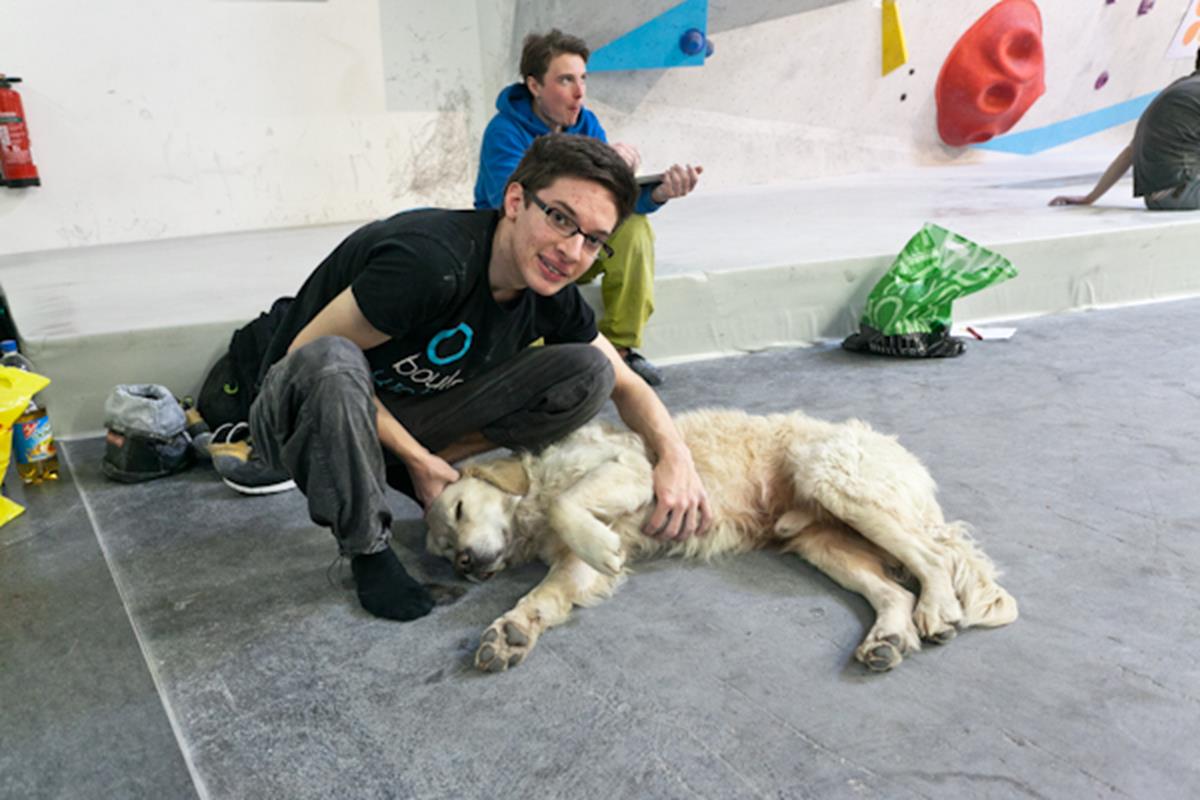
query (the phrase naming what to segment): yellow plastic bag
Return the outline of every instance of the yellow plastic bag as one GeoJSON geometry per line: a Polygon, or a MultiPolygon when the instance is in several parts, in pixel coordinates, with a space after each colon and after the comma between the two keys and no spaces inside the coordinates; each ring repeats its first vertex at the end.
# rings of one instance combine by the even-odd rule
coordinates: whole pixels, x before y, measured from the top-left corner
{"type": "MultiPolygon", "coordinates": [[[[50,382],[49,378],[17,368],[0,366],[0,477],[6,475],[11,457],[13,424],[27,409],[33,395],[47,386],[50,382]]],[[[4,496],[0,495],[0,527],[23,513],[24,507],[4,496]]]]}

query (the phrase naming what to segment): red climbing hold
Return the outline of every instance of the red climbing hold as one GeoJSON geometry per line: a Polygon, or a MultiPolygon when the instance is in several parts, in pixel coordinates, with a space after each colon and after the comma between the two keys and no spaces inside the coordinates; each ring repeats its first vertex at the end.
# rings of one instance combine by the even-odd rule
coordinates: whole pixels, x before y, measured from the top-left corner
{"type": "Polygon", "coordinates": [[[957,146],[982,143],[1010,129],[1045,91],[1041,14],[1033,0],[1000,0],[962,35],[943,64],[936,86],[939,135],[948,145],[957,146]]]}

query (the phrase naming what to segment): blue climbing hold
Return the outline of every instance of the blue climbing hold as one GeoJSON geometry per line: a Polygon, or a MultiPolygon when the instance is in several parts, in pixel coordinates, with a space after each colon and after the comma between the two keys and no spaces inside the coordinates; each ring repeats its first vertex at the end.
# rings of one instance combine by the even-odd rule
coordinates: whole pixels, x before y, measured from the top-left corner
{"type": "Polygon", "coordinates": [[[707,39],[701,30],[694,28],[690,28],[680,37],[680,48],[686,55],[693,56],[705,51],[707,39]]]}

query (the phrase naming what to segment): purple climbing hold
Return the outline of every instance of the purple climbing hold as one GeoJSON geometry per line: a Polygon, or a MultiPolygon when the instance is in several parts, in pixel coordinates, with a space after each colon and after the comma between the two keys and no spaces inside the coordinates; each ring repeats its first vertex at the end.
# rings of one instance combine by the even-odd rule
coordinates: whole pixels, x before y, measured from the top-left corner
{"type": "Polygon", "coordinates": [[[1155,4],[1155,0],[1141,0],[1138,8],[1137,15],[1139,16],[1147,14],[1151,10],[1152,10],[1155,4]]]}
{"type": "Polygon", "coordinates": [[[690,28],[681,37],[679,45],[682,51],[687,55],[692,56],[697,55],[705,51],[706,42],[706,38],[703,32],[695,28],[690,28]]]}
{"type": "Polygon", "coordinates": [[[1094,85],[1094,89],[1098,90],[1105,86],[1109,79],[1109,75],[1107,71],[1103,71],[1097,78],[1094,85]]]}

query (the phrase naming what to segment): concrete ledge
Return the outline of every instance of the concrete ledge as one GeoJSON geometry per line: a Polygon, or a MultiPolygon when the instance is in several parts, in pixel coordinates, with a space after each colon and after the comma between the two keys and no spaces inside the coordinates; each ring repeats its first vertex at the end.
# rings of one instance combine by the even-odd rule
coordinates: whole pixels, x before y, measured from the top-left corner
{"type": "Polygon", "coordinates": [[[115,385],[126,383],[158,383],[166,386],[179,396],[197,394],[206,370],[228,346],[231,333],[242,322],[226,321],[131,331],[27,341],[27,351],[39,369],[53,379],[45,392],[56,436],[66,439],[93,435],[103,430],[103,411],[105,399],[115,385]]]}
{"type": "MultiPolygon", "coordinates": [[[[752,351],[779,346],[800,346],[824,339],[840,339],[855,331],[868,294],[893,261],[893,254],[784,266],[665,277],[656,283],[657,309],[646,330],[646,354],[667,362],[752,351]]],[[[956,302],[955,321],[1012,319],[1084,309],[1168,300],[1200,295],[1200,273],[1191,250],[1200,231],[1199,218],[1192,224],[1025,241],[990,242],[986,245],[1010,258],[1019,270],[1019,277],[956,302]]],[[[599,305],[599,289],[589,285],[584,292],[593,305],[599,305]]]]}

